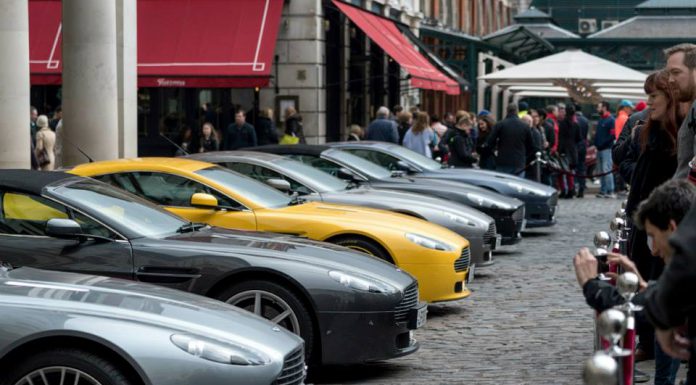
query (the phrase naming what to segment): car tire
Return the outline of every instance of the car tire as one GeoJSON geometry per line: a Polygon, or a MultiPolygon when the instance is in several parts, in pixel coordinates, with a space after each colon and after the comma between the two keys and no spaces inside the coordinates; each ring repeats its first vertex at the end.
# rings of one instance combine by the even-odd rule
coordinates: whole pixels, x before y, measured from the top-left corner
{"type": "Polygon", "coordinates": [[[332,241],[332,243],[371,255],[393,264],[394,262],[388,252],[375,242],[364,238],[348,236],[349,237],[343,237],[332,241]]]}
{"type": "Polygon", "coordinates": [[[31,355],[26,359],[9,366],[7,373],[3,374],[4,379],[0,381],[0,385],[20,385],[35,384],[45,384],[41,376],[46,376],[49,385],[60,384],[61,376],[61,369],[65,369],[67,378],[65,383],[73,384],[78,373],[83,380],[79,385],[133,385],[134,383],[129,380],[122,370],[108,360],[101,356],[84,350],[69,348],[56,348],[31,355]]]}
{"type": "Polygon", "coordinates": [[[312,357],[315,340],[315,329],[311,314],[307,307],[297,295],[283,286],[274,282],[257,280],[250,280],[241,282],[230,286],[216,297],[220,300],[240,307],[255,314],[255,298],[251,297],[257,293],[261,295],[262,303],[260,315],[272,322],[274,317],[280,315],[286,310],[290,310],[293,314],[276,323],[302,337],[305,342],[305,354],[308,362],[318,361],[318,357],[312,357]]]}

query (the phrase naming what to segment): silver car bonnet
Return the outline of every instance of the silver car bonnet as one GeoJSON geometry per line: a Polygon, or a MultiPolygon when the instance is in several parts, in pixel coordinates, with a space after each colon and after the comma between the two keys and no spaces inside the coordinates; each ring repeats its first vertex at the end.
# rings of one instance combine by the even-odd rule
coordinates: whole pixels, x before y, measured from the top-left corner
{"type": "Polygon", "coordinates": [[[299,337],[253,314],[227,304],[200,296],[162,287],[106,277],[50,271],[28,268],[20,268],[6,272],[0,271],[0,303],[15,304],[25,307],[55,308],[61,311],[104,318],[118,319],[172,329],[173,333],[187,333],[239,344],[262,351],[276,359],[281,359],[280,352],[291,350],[301,341],[299,337]]]}

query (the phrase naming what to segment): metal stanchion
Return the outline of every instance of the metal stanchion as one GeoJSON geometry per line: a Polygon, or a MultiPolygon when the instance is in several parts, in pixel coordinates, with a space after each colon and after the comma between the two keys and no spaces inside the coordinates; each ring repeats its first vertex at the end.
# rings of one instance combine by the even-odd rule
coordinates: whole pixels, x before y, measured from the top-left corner
{"type": "Polygon", "coordinates": [[[617,284],[617,289],[624,298],[626,302],[622,305],[616,307],[616,309],[625,312],[627,319],[626,333],[623,340],[623,345],[624,349],[630,351],[631,354],[623,358],[622,366],[623,368],[623,385],[632,385],[634,376],[635,355],[636,341],[636,333],[634,312],[642,310],[642,306],[635,305],[632,301],[639,288],[639,279],[637,275],[631,272],[627,272],[618,277],[617,284]]]}

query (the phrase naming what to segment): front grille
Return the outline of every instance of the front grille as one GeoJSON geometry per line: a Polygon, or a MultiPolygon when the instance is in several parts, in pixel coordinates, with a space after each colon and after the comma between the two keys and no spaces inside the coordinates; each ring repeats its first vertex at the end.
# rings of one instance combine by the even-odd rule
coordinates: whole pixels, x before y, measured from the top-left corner
{"type": "Polygon", "coordinates": [[[400,303],[396,306],[395,311],[395,323],[404,323],[408,322],[408,314],[411,308],[414,308],[418,303],[418,299],[419,295],[418,290],[418,286],[416,281],[404,290],[404,294],[402,299],[400,303]]]}
{"type": "Polygon", "coordinates": [[[284,361],[283,368],[280,375],[278,377],[273,383],[273,385],[303,385],[306,374],[304,355],[304,348],[299,348],[288,355],[284,361]]]}
{"type": "Polygon", "coordinates": [[[525,213],[524,206],[520,207],[520,208],[513,212],[512,217],[515,222],[521,221],[524,219],[525,215],[525,213]]]}
{"type": "Polygon", "coordinates": [[[471,255],[469,246],[467,247],[462,250],[461,257],[454,262],[454,268],[456,272],[462,272],[468,269],[470,262],[471,255]]]}
{"type": "Polygon", "coordinates": [[[496,241],[496,235],[497,231],[496,227],[495,222],[492,222],[489,226],[487,232],[483,235],[484,244],[492,245],[490,246],[495,247],[496,241]]]}

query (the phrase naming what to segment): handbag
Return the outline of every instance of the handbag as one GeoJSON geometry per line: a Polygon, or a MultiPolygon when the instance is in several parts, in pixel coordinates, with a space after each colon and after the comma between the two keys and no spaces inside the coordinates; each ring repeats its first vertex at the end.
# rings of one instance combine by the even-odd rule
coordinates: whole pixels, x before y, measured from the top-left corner
{"type": "Polygon", "coordinates": [[[37,162],[37,164],[41,167],[42,167],[50,163],[50,159],[47,150],[44,148],[36,154],[37,162]]]}

